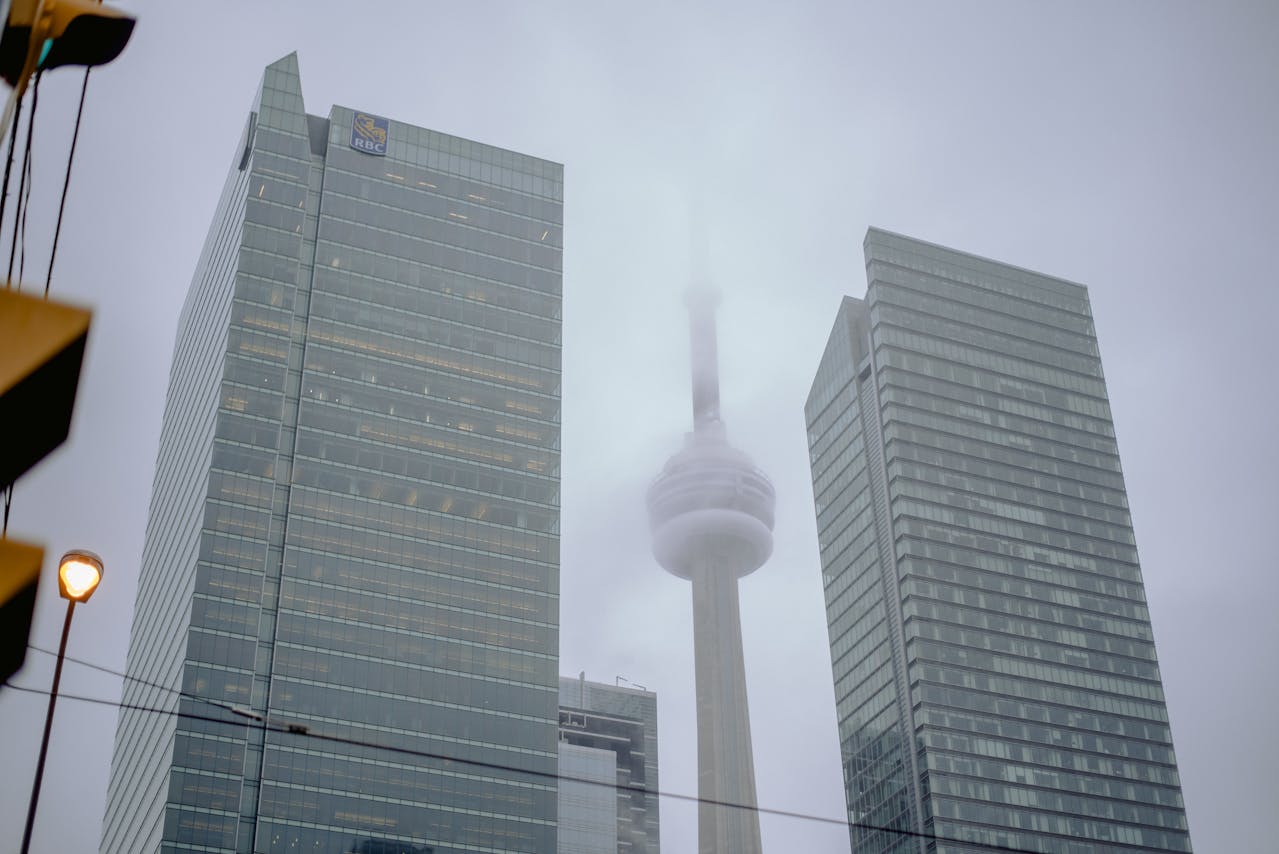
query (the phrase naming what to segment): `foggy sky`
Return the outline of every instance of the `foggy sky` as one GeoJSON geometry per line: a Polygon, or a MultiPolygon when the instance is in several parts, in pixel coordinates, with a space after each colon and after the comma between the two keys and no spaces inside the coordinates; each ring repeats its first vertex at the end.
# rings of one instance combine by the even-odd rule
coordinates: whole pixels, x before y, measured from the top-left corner
{"type": "MultiPolygon", "coordinates": [[[[696,792],[691,611],[688,585],[661,570],[650,555],[643,492],[690,427],[688,341],[682,294],[690,280],[689,198],[699,199],[708,273],[718,289],[722,410],[731,443],[750,454],[778,489],[774,557],[740,586],[760,806],[841,818],[843,801],[802,406],[841,296],[865,293],[861,239],[871,224],[1089,285],[1196,851],[1262,851],[1274,846],[1268,817],[1279,797],[1279,739],[1274,735],[1277,562],[1269,543],[1278,505],[1274,242],[1279,231],[1279,8],[1273,2],[678,4],[240,2],[209,4],[128,3],[141,19],[125,55],[92,76],[52,295],[96,307],[71,441],[16,485],[10,535],[45,542],[48,562],[73,545],[98,550],[107,562],[104,585],[75,616],[69,654],[123,671],[177,315],[263,66],[297,49],[308,112],[325,115],[333,102],[565,163],[562,672],[611,683],[619,675],[658,692],[662,789],[696,792]]],[[[115,709],[60,701],[33,851],[96,851],[115,728],[115,709]]],[[[27,269],[42,274],[81,75],[61,69],[41,86],[27,269]]],[[[0,848],[20,834],[46,700],[0,689],[0,848]]],[[[766,850],[846,853],[846,831],[833,825],[764,816],[766,850]]],[[[662,800],[662,846],[672,854],[695,849],[695,808],[662,800]]],[[[55,650],[64,608],[49,573],[31,641],[55,650]]],[[[63,693],[119,699],[119,679],[69,663],[63,693]]],[[[33,651],[16,683],[48,689],[52,659],[33,651]]]]}

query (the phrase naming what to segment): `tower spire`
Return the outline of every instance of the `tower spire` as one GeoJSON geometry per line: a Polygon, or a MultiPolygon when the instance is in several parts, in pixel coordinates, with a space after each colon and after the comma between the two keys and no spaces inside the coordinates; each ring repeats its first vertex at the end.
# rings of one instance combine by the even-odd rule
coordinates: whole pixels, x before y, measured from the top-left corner
{"type": "Polygon", "coordinates": [[[715,310],[719,297],[708,284],[694,282],[687,294],[686,299],[689,311],[693,414],[694,418],[694,433],[700,433],[721,424],[715,310]]]}
{"type": "Polygon", "coordinates": [[[689,312],[694,433],[700,433],[721,422],[720,415],[717,337],[715,312],[720,297],[709,278],[708,246],[702,224],[694,205],[690,231],[691,268],[692,278],[686,294],[686,302],[689,312]]]}

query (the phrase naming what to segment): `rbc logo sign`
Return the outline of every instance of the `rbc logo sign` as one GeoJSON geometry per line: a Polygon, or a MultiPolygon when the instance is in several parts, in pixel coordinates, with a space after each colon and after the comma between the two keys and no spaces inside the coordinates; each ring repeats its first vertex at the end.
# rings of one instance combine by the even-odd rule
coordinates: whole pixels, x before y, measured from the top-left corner
{"type": "Polygon", "coordinates": [[[382,156],[386,156],[389,125],[388,119],[357,112],[354,116],[350,143],[350,147],[365,153],[382,156]]]}

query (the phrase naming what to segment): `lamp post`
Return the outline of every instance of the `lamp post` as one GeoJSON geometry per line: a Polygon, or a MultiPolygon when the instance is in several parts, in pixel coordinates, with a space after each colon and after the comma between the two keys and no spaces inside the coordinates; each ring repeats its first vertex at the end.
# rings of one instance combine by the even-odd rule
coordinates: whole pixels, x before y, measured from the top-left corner
{"type": "Polygon", "coordinates": [[[21,849],[22,854],[28,854],[50,737],[51,728],[68,637],[75,605],[87,601],[96,589],[103,575],[103,563],[96,554],[83,550],[74,550],[65,554],[60,560],[58,575],[60,595],[68,600],[68,604],[57,657],[42,740],[39,753],[21,849]]]}

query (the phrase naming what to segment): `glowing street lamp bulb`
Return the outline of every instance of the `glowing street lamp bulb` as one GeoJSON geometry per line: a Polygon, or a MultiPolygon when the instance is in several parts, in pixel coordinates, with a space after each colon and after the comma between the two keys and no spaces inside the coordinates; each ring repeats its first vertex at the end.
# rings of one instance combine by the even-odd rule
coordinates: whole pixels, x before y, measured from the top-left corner
{"type": "Polygon", "coordinates": [[[63,597],[73,601],[82,603],[88,600],[97,587],[103,575],[103,564],[100,558],[91,552],[78,550],[69,552],[62,557],[58,572],[60,593],[63,597]]]}
{"type": "Polygon", "coordinates": [[[97,567],[87,562],[80,560],[74,560],[63,564],[60,568],[62,578],[70,598],[79,599],[96,587],[101,577],[97,567]]]}

